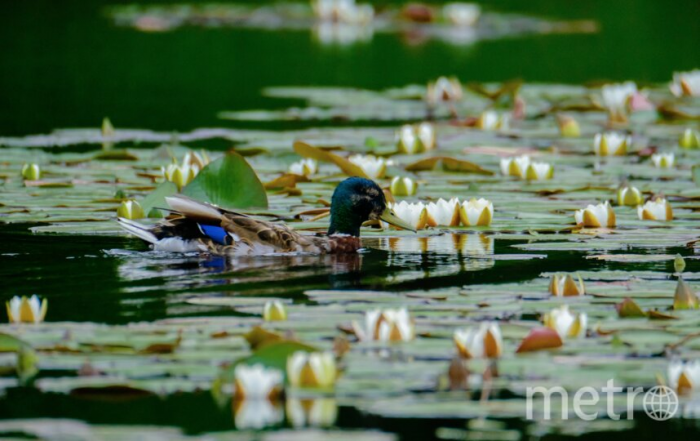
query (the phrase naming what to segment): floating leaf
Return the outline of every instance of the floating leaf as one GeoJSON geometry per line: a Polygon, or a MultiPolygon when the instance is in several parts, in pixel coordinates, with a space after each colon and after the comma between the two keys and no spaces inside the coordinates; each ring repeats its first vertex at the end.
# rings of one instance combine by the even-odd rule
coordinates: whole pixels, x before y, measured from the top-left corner
{"type": "Polygon", "coordinates": [[[548,328],[535,328],[523,339],[516,351],[518,353],[529,352],[557,348],[563,346],[563,341],[557,332],[548,328]]]}
{"type": "Polygon", "coordinates": [[[182,193],[200,201],[212,203],[221,207],[230,209],[259,207],[260,208],[267,208],[268,202],[264,187],[254,171],[242,156],[234,152],[229,152],[224,157],[212,162],[199,172],[193,181],[183,189],[182,193]]]}
{"type": "Polygon", "coordinates": [[[317,147],[312,146],[302,141],[295,141],[293,147],[296,153],[304,157],[314,159],[321,162],[329,162],[334,164],[340,168],[346,175],[368,178],[362,168],[346,159],[331,152],[323,150],[317,147]]]}
{"type": "Polygon", "coordinates": [[[646,314],[633,299],[629,298],[625,298],[622,303],[616,304],[616,308],[620,317],[625,318],[631,318],[646,317],[646,314]]]}
{"type": "Polygon", "coordinates": [[[407,171],[426,171],[435,169],[439,163],[444,170],[449,172],[472,173],[486,175],[495,175],[492,171],[487,170],[471,162],[450,157],[444,156],[437,156],[420,160],[410,164],[405,167],[407,171]]]}

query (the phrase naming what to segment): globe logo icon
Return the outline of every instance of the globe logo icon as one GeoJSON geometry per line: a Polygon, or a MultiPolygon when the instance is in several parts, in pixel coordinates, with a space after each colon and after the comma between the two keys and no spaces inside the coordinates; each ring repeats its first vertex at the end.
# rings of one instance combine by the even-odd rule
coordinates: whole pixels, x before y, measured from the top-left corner
{"type": "Polygon", "coordinates": [[[647,415],[654,420],[659,421],[664,421],[668,420],[674,416],[678,410],[679,406],[679,400],[675,391],[667,386],[656,386],[645,393],[643,400],[643,407],[647,415]]]}

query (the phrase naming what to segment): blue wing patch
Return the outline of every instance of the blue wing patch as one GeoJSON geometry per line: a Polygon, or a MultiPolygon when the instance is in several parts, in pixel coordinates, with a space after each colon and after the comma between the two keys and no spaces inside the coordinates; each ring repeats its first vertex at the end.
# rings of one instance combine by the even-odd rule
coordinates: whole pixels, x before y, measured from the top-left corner
{"type": "Polygon", "coordinates": [[[200,224],[198,225],[203,234],[212,239],[216,243],[222,245],[230,245],[232,241],[231,237],[228,234],[225,229],[219,226],[215,226],[200,224]]]}

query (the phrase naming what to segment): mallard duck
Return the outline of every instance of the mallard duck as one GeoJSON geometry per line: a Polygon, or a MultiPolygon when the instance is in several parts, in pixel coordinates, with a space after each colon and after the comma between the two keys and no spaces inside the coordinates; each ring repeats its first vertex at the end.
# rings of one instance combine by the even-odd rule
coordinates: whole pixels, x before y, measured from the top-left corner
{"type": "Polygon", "coordinates": [[[361,247],[360,230],[363,223],[369,220],[381,220],[403,229],[416,231],[395,215],[388,205],[383,191],[374,181],[353,176],[341,182],[334,191],[331,201],[330,224],[327,236],[301,234],[282,224],[258,220],[246,215],[178,195],[166,198],[171,213],[163,222],[151,227],[123,218],[117,218],[121,228],[151,244],[154,250],[174,252],[208,252],[212,254],[234,256],[285,253],[309,253],[313,254],[354,253],[361,247]]]}

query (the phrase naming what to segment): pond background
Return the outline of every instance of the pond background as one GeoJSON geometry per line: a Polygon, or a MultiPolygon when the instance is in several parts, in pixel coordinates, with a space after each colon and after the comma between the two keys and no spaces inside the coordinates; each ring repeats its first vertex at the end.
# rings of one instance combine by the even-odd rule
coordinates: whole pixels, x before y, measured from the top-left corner
{"type": "Polygon", "coordinates": [[[3,3],[0,21],[0,38],[3,47],[0,59],[0,136],[44,133],[56,128],[97,126],[105,115],[118,127],[186,131],[199,127],[232,126],[215,115],[224,110],[285,107],[290,103],[261,97],[263,87],[282,85],[338,85],[377,89],[422,83],[442,75],[456,75],[463,81],[501,81],[519,77],[528,82],[579,83],[598,80],[666,82],[674,72],[699,67],[700,1],[614,0],[559,1],[555,0],[499,0],[479,2],[484,9],[532,15],[562,20],[593,20],[599,23],[600,32],[591,34],[537,35],[478,42],[464,47],[431,40],[419,46],[410,46],[401,35],[376,33],[370,43],[344,47],[324,47],[312,38],[310,30],[288,31],[185,27],[162,33],[143,33],[129,27],[116,27],[105,13],[106,6],[131,3],[101,0],[28,0],[3,3]]]}
{"type": "MultiPolygon", "coordinates": [[[[673,72],[699,67],[700,1],[608,0],[568,2],[549,0],[480,2],[485,9],[567,20],[595,20],[601,29],[595,34],[534,35],[481,42],[461,47],[433,40],[413,47],[399,34],[375,34],[370,44],[326,48],[313,39],[309,30],[273,32],[266,30],[185,27],[162,33],[147,33],[114,25],[104,11],[109,5],[129,3],[100,0],[29,0],[4,3],[0,17],[0,40],[3,46],[0,66],[0,136],[10,136],[49,132],[55,128],[97,126],[106,115],[118,128],[137,127],[163,131],[185,131],[200,127],[243,125],[217,118],[218,111],[287,107],[291,102],[263,97],[260,92],[264,87],[282,85],[338,85],[377,89],[424,82],[437,76],[454,74],[464,81],[501,81],[519,77],[528,82],[578,83],[603,80],[661,83],[669,80],[673,72]]],[[[294,280],[293,296],[313,287],[348,286],[374,287],[372,280],[358,280],[352,275],[328,275],[328,266],[305,265],[260,277],[260,272],[220,276],[215,263],[208,267],[195,257],[163,262],[106,256],[102,250],[144,250],[136,241],[123,238],[53,237],[28,234],[26,225],[0,226],[0,269],[3,299],[19,292],[33,292],[52,299],[48,321],[66,320],[117,323],[186,315],[222,314],[221,310],[183,306],[177,292],[198,293],[228,290],[233,282],[242,291],[263,293],[279,284],[276,275],[294,280]]],[[[217,409],[208,394],[183,394],[126,405],[118,403],[88,403],[69,396],[19,390],[0,398],[0,418],[54,417],[83,419],[92,423],[177,425],[192,433],[232,428],[230,409],[217,409]]],[[[406,440],[423,433],[428,438],[439,425],[463,426],[463,421],[411,422],[363,418],[351,408],[342,408],[337,423],[341,428],[372,427],[401,433],[406,440]]],[[[481,282],[512,281],[534,277],[545,270],[538,261],[519,264],[519,271],[506,271],[506,262],[479,274],[481,282]]],[[[628,434],[588,435],[588,439],[647,439],[684,433],[682,425],[643,425],[628,434]]],[[[547,271],[567,271],[575,269],[616,268],[615,264],[587,262],[577,253],[549,253],[547,271]]],[[[386,255],[375,249],[364,257],[363,270],[379,278],[406,268],[386,268],[386,255]]],[[[459,286],[477,273],[459,273],[433,279],[435,286],[459,286]]],[[[430,272],[453,263],[443,256],[412,263],[430,272]]],[[[668,263],[639,265],[646,269],[665,270],[668,263]]],[[[266,129],[288,129],[293,123],[267,124],[266,129]]],[[[496,243],[496,253],[509,249],[510,243],[496,243]]]]}

